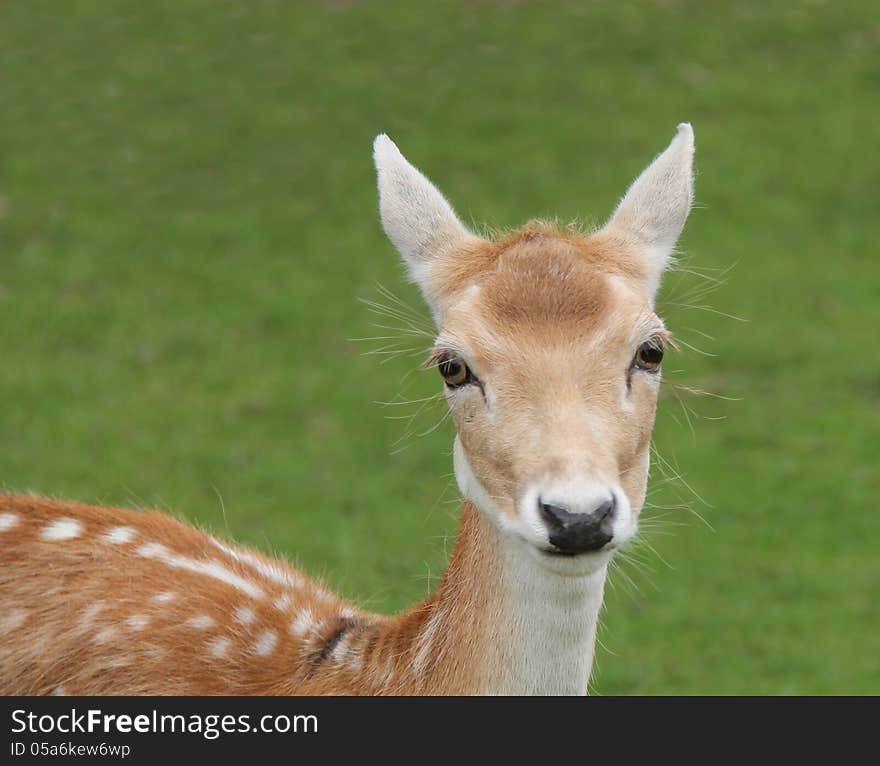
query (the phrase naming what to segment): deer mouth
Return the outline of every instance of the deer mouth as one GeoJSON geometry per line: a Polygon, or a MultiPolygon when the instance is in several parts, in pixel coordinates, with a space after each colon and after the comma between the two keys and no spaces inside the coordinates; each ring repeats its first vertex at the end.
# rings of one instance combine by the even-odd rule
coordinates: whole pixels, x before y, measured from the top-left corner
{"type": "Polygon", "coordinates": [[[593,554],[604,553],[615,549],[617,547],[612,543],[609,543],[599,548],[581,551],[561,549],[557,548],[551,549],[541,549],[541,553],[546,556],[552,558],[573,559],[581,557],[588,557],[593,554]]]}

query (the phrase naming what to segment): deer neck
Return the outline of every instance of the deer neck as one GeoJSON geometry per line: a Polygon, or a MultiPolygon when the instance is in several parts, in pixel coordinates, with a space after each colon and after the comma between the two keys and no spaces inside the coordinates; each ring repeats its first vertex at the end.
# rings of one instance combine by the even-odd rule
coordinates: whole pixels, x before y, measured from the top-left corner
{"type": "Polygon", "coordinates": [[[601,606],[606,570],[604,565],[589,574],[563,575],[549,570],[522,542],[502,532],[468,500],[462,506],[461,523],[456,545],[442,583],[433,595],[410,615],[417,624],[411,668],[427,689],[457,694],[585,694],[592,664],[598,614],[601,606]]]}

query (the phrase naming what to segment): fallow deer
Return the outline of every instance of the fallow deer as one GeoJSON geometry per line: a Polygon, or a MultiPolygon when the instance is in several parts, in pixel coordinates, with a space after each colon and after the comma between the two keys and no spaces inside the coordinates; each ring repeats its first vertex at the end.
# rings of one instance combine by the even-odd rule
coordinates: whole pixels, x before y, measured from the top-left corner
{"type": "Polygon", "coordinates": [[[385,134],[374,142],[382,224],[428,304],[438,330],[429,363],[437,367],[455,424],[454,469],[463,500],[456,544],[440,586],[421,603],[397,616],[374,615],[349,604],[286,563],[224,542],[160,513],[98,507],[28,495],[0,495],[0,691],[6,694],[369,694],[581,694],[587,691],[608,563],[634,534],[645,497],[652,429],[668,332],[654,310],[655,296],[692,203],[693,132],[682,123],[670,144],[632,184],[606,225],[586,235],[536,222],[489,240],[465,227],[441,193],[408,162],[385,134]]]}

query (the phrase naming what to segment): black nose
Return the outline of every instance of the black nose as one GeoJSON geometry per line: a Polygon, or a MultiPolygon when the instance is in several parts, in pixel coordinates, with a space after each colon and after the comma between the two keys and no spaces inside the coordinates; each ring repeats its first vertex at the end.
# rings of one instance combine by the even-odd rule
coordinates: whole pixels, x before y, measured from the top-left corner
{"type": "Polygon", "coordinates": [[[541,515],[548,527],[550,543],[561,553],[571,555],[600,549],[613,538],[613,524],[616,498],[605,501],[591,512],[572,512],[560,506],[538,501],[541,515]]]}

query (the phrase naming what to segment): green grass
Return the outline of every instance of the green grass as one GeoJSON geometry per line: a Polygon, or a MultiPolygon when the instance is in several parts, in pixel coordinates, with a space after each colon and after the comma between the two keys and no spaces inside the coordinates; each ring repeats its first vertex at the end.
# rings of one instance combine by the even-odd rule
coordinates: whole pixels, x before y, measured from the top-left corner
{"type": "MultiPolygon", "coordinates": [[[[0,481],[5,487],[110,503],[158,505],[243,540],[284,553],[370,607],[393,611],[421,597],[440,574],[457,523],[448,427],[395,444],[407,427],[374,402],[434,393],[435,376],[413,372],[417,357],[380,364],[349,338],[377,335],[359,298],[376,296],[376,282],[418,302],[377,222],[370,141],[387,130],[469,218],[507,227],[541,214],[598,221],[684,118],[695,124],[698,146],[698,202],[682,244],[691,267],[725,281],[703,300],[701,278],[681,273],[664,287],[666,320],[681,338],[717,356],[685,350],[669,364],[673,381],[738,399],[685,398],[698,415],[691,430],[674,395],[663,397],[656,446],[710,506],[656,471],[653,504],[691,503],[713,529],[685,509],[647,510],[649,548],[611,580],[593,687],[600,693],[880,693],[880,460],[880,313],[878,113],[880,31],[874,2],[406,3],[31,2],[0,9],[0,481]],[[677,305],[683,297],[747,321],[677,305]]],[[[436,411],[416,417],[415,433],[431,427],[436,411]]]]}

